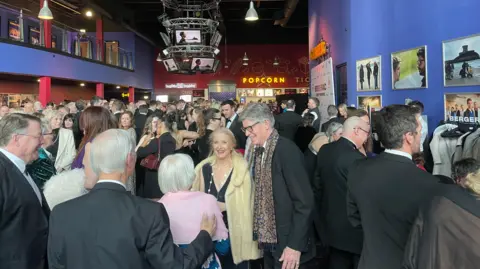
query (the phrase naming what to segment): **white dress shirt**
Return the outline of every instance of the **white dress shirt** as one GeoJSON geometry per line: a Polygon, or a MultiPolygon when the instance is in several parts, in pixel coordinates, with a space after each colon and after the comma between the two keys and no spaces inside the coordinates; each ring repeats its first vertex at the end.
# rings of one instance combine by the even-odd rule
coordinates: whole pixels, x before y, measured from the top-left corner
{"type": "Polygon", "coordinates": [[[396,155],[405,157],[411,160],[412,160],[412,156],[409,154],[405,152],[397,150],[391,149],[385,149],[384,153],[388,153],[396,155]]]}
{"type": "Polygon", "coordinates": [[[230,129],[230,127],[232,123],[235,119],[237,116],[236,112],[229,120],[230,121],[226,124],[226,128],[230,129]]]}
{"type": "Polygon", "coordinates": [[[125,184],[124,184],[121,182],[117,180],[101,179],[97,181],[97,185],[99,183],[114,183],[120,185],[125,188],[125,190],[127,189],[125,184]]]}
{"type": "Polygon", "coordinates": [[[25,177],[28,182],[34,191],[40,203],[41,206],[42,204],[42,199],[40,190],[36,184],[31,177],[31,176],[26,173],[26,165],[24,161],[15,155],[2,148],[0,148],[0,152],[2,152],[20,171],[25,177]]]}

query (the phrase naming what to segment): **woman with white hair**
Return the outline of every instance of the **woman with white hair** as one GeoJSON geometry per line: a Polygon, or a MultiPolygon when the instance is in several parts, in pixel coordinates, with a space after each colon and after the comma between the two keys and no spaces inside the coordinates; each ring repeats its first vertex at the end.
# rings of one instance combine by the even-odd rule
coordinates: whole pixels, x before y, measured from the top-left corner
{"type": "MultiPolygon", "coordinates": [[[[195,177],[195,173],[193,161],[188,155],[178,153],[165,157],[162,161],[159,168],[158,178],[158,182],[160,189],[165,195],[158,201],[164,205],[169,217],[171,230],[174,243],[182,247],[186,247],[196,238],[200,231],[200,227],[198,224],[202,219],[203,215],[215,215],[216,219],[216,231],[212,239],[216,244],[215,251],[223,256],[229,249],[228,232],[222,220],[222,214],[214,197],[202,192],[190,191],[195,177]]],[[[205,262],[202,268],[209,269],[217,269],[221,267],[217,254],[213,253],[205,262]]]]}

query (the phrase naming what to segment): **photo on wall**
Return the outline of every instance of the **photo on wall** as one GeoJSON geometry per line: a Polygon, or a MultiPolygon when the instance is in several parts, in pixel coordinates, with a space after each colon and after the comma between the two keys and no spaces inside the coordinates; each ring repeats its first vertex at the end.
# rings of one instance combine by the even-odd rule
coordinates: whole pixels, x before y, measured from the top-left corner
{"type": "Polygon", "coordinates": [[[380,91],[382,83],[381,82],[381,56],[377,56],[375,57],[359,60],[356,63],[356,86],[357,91],[380,91]]]}
{"type": "Polygon", "coordinates": [[[28,30],[29,36],[29,40],[30,44],[35,45],[40,45],[40,30],[37,28],[30,26],[29,27],[29,32],[28,30]]]}
{"type": "Polygon", "coordinates": [[[396,90],[401,89],[415,89],[426,88],[428,87],[427,70],[427,46],[422,46],[412,49],[410,49],[397,52],[391,54],[392,89],[396,90]]]}
{"type": "Polygon", "coordinates": [[[444,96],[445,105],[444,112],[445,116],[445,120],[453,122],[460,122],[467,123],[480,122],[479,119],[480,92],[478,93],[446,93],[444,96]]]}
{"type": "Polygon", "coordinates": [[[472,36],[460,38],[443,42],[443,56],[444,78],[444,86],[467,86],[480,85],[480,34],[472,36]]]}
{"type": "Polygon", "coordinates": [[[8,33],[9,39],[20,41],[21,37],[18,21],[10,20],[8,20],[8,33]]]}
{"type": "Polygon", "coordinates": [[[382,97],[381,95],[377,95],[365,96],[359,95],[361,96],[357,96],[357,108],[361,109],[365,109],[369,106],[374,109],[381,109],[382,107],[382,97]]]}

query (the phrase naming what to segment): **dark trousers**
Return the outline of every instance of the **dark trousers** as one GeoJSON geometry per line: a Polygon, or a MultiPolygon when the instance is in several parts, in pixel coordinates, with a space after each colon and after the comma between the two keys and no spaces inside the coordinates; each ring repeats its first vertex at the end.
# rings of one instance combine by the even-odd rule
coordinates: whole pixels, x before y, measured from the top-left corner
{"type": "MultiPolygon", "coordinates": [[[[273,256],[271,252],[264,251],[264,269],[281,269],[282,267],[282,263],[278,261],[278,259],[273,256]]],[[[299,269],[317,269],[318,267],[315,260],[311,260],[300,264],[299,269]]]]}
{"type": "Polygon", "coordinates": [[[329,265],[328,269],[357,269],[360,257],[360,255],[345,251],[333,248],[330,248],[329,265]]]}

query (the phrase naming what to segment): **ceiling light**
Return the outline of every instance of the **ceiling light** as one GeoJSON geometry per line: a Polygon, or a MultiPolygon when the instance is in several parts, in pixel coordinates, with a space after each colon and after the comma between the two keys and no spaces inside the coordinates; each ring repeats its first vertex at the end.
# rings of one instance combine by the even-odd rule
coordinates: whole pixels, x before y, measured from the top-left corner
{"type": "Polygon", "coordinates": [[[165,49],[162,51],[165,56],[168,55],[168,51],[169,50],[165,49]]]}
{"type": "Polygon", "coordinates": [[[83,83],[81,83],[80,86],[83,87],[86,85],[83,83]]]}
{"type": "Polygon", "coordinates": [[[159,53],[157,57],[156,61],[161,62],[162,61],[162,57],[160,53],[159,53]]]}
{"type": "Polygon", "coordinates": [[[148,95],[144,95],[144,99],[149,99],[148,95]]]}
{"type": "Polygon", "coordinates": [[[217,48],[215,48],[214,53],[216,55],[218,55],[220,52],[221,51],[217,48]]]}
{"type": "Polygon", "coordinates": [[[279,64],[278,58],[276,56],[273,62],[273,66],[278,66],[279,64]]]}
{"type": "Polygon", "coordinates": [[[120,89],[121,87],[120,86],[116,86],[116,89],[120,89]]]}
{"type": "Polygon", "coordinates": [[[86,33],[86,30],[84,29],[80,29],[81,34],[82,33],[86,33]]]}
{"type": "Polygon", "coordinates": [[[246,61],[244,61],[243,64],[243,66],[248,66],[248,62],[246,61]]]}
{"type": "Polygon", "coordinates": [[[250,6],[246,14],[245,19],[247,21],[255,21],[259,19],[258,15],[254,7],[254,4],[252,0],[250,3],[250,6]]]}
{"type": "Polygon", "coordinates": [[[84,14],[88,17],[92,17],[93,16],[93,12],[89,10],[84,14]]]}
{"type": "Polygon", "coordinates": [[[40,82],[40,79],[37,79],[37,82],[40,82]]]}
{"type": "Polygon", "coordinates": [[[248,61],[249,59],[246,53],[246,51],[243,58],[243,61],[248,61]]]}
{"type": "Polygon", "coordinates": [[[43,6],[39,12],[38,17],[39,19],[46,20],[53,20],[53,15],[51,11],[48,6],[48,1],[46,0],[44,0],[43,6]]]}

